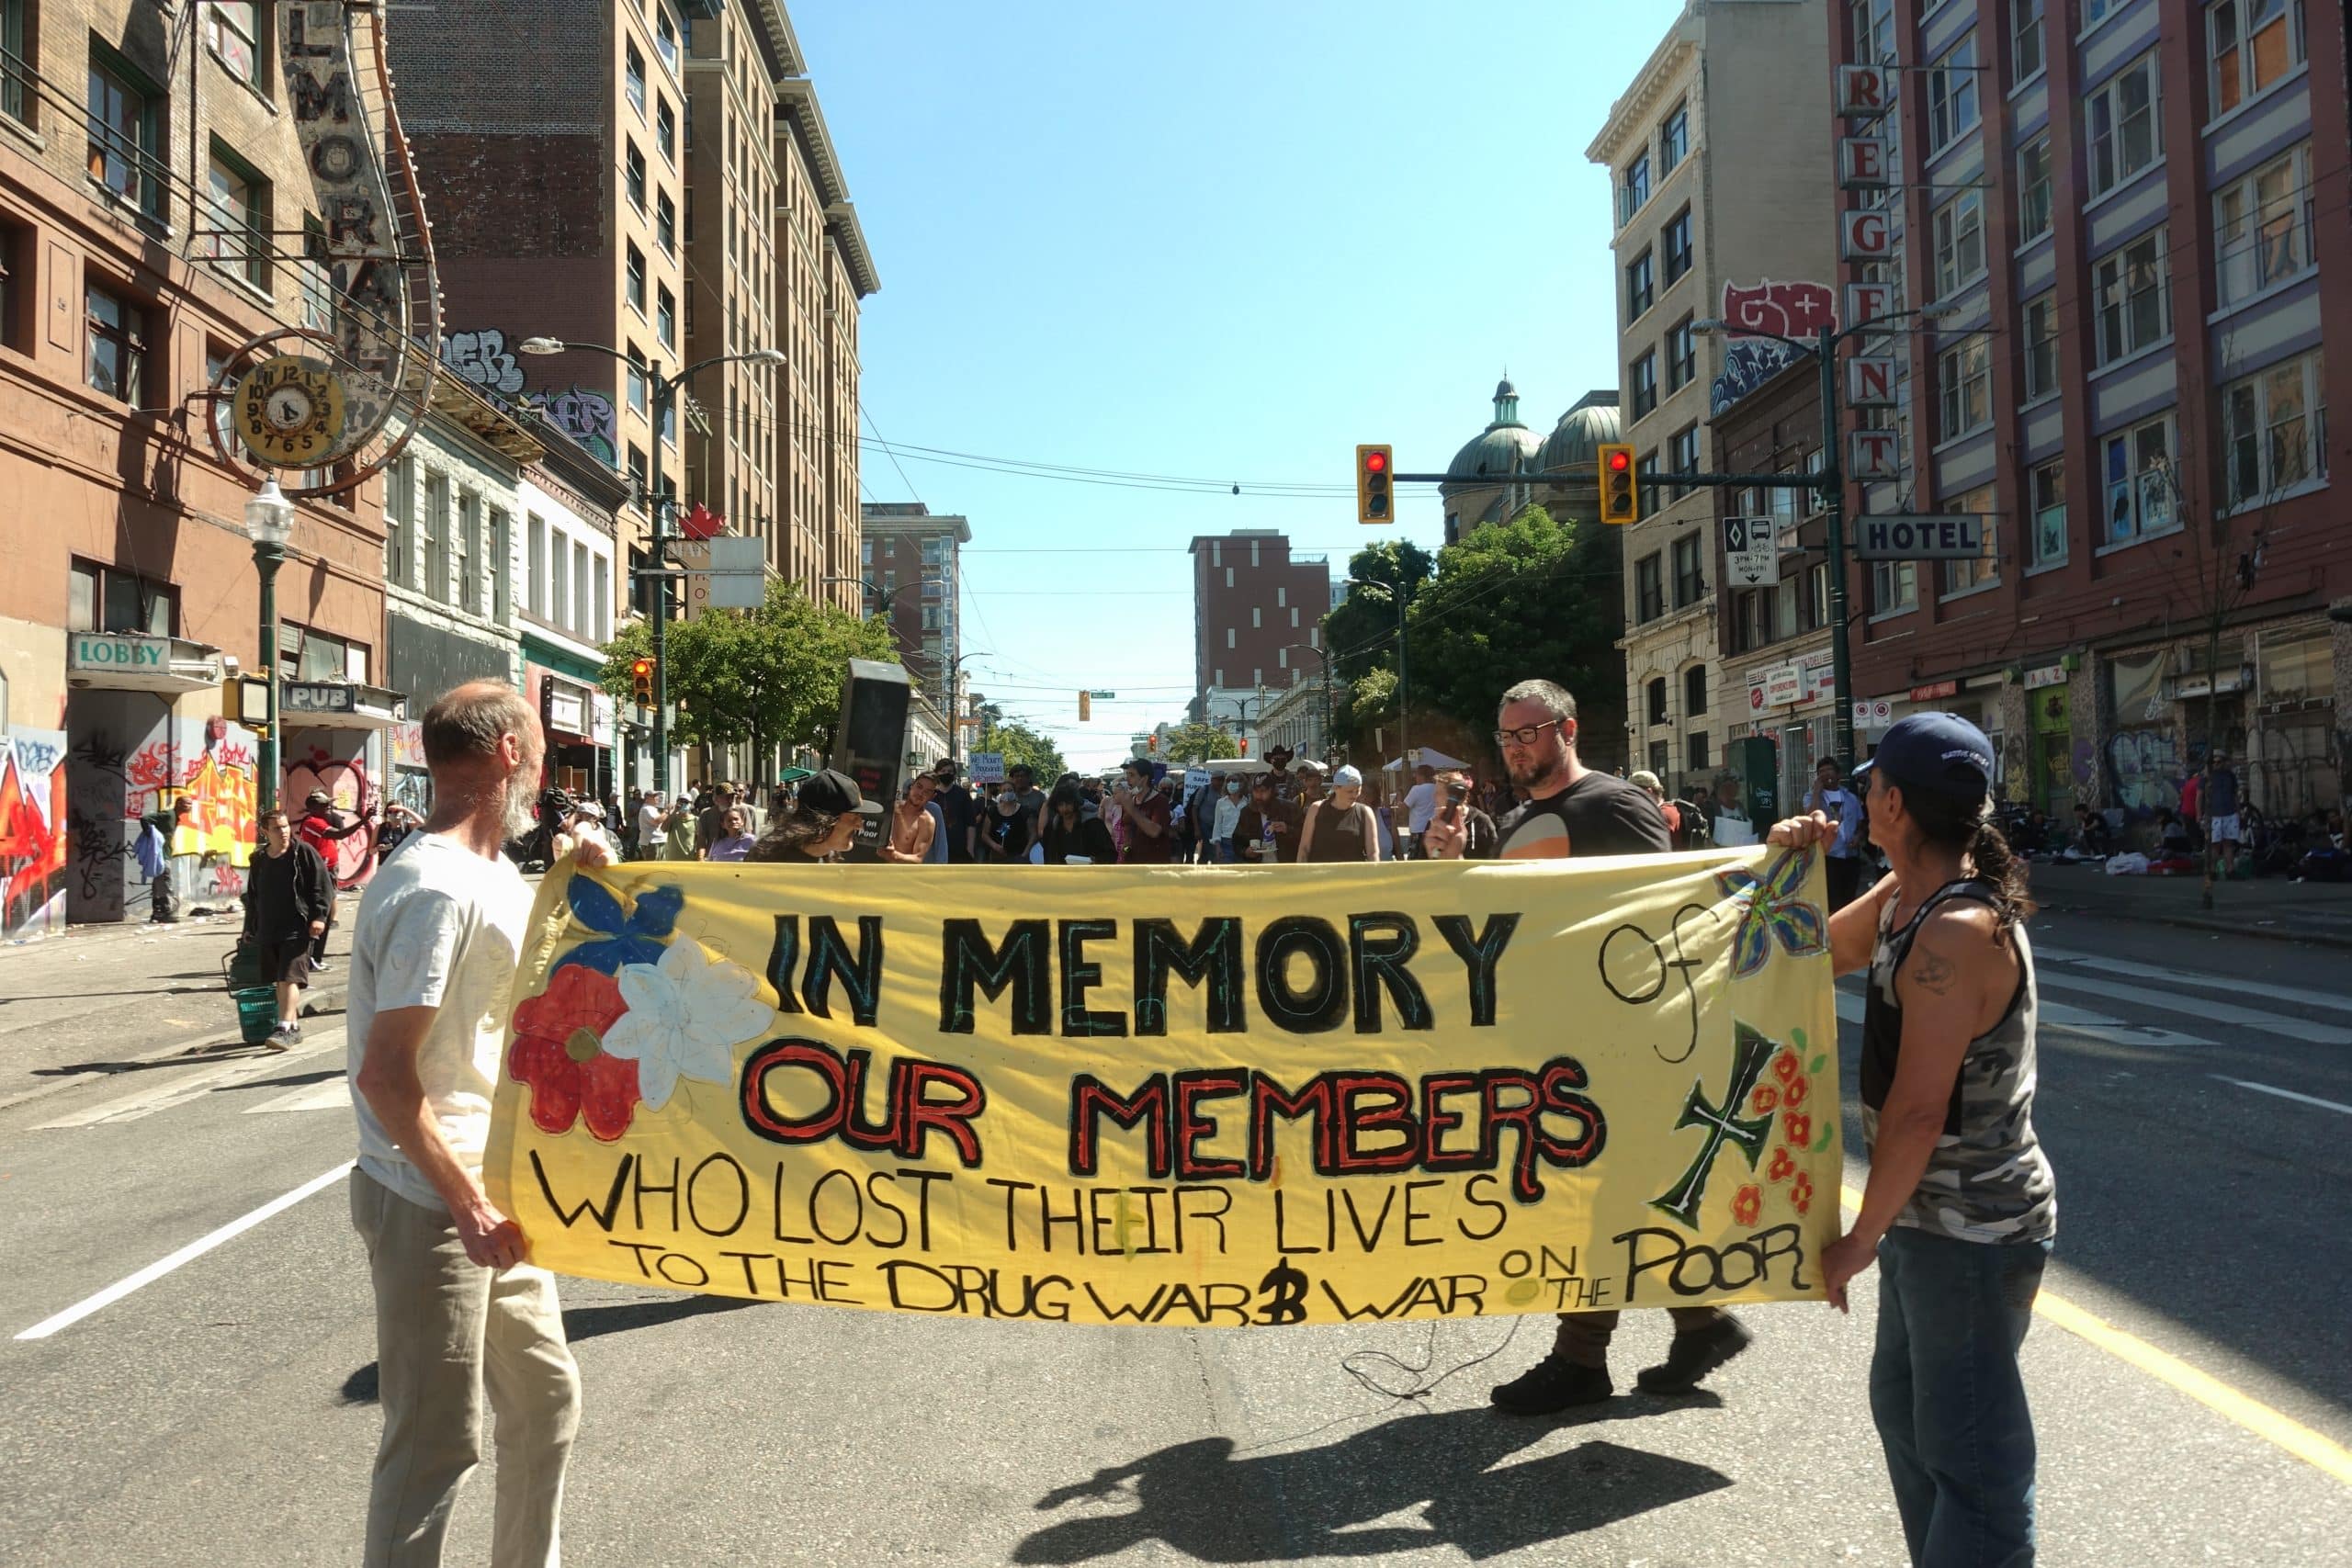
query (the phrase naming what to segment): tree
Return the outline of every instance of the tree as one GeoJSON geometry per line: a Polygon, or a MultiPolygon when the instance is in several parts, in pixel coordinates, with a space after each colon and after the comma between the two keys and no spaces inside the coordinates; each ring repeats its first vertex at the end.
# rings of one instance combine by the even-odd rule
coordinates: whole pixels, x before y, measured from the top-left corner
{"type": "MultiPolygon", "coordinates": [[[[796,583],[772,579],[762,606],[749,612],[715,610],[669,626],[666,640],[669,693],[678,710],[672,732],[676,743],[692,746],[752,742],[755,750],[770,745],[824,750],[837,720],[848,660],[854,657],[895,661],[895,647],[888,624],[809,602],[796,583]]],[[[605,690],[625,703],[631,699],[633,660],[652,655],[650,624],[632,622],[607,647],[602,682],[605,690]]]]}
{"type": "Polygon", "coordinates": [[[1216,726],[1194,720],[1172,730],[1164,738],[1159,756],[1171,765],[1193,765],[1214,759],[1228,758],[1236,754],[1237,743],[1228,733],[1216,726]]]}
{"type": "Polygon", "coordinates": [[[971,751],[1001,753],[1008,773],[1016,766],[1027,765],[1035,777],[1049,784],[1069,771],[1064,756],[1049,739],[1021,724],[1005,721],[989,706],[983,706],[983,717],[987,719],[971,748],[971,751]]]}
{"type": "MultiPolygon", "coordinates": [[[[1335,682],[1353,682],[1372,669],[1394,665],[1396,612],[1394,600],[1378,592],[1365,592],[1351,586],[1342,601],[1324,617],[1323,643],[1335,682]]],[[[1358,551],[1349,559],[1348,577],[1360,582],[1378,582],[1402,592],[1408,605],[1431,576],[1434,562],[1427,551],[1407,540],[1393,540],[1358,551]]]]}
{"type": "Polygon", "coordinates": [[[1396,726],[1396,672],[1391,665],[1374,669],[1335,695],[1331,719],[1332,742],[1353,754],[1359,751],[1369,758],[1374,750],[1375,732],[1396,726]]]}

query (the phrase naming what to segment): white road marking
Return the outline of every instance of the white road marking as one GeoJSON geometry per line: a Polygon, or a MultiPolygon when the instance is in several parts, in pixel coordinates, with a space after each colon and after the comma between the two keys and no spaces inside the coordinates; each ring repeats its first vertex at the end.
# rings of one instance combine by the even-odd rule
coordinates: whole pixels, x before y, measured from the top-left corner
{"type": "MultiPolygon", "coordinates": [[[[290,1052],[239,1057],[192,1076],[170,1075],[164,1080],[35,1125],[35,1131],[72,1129],[138,1120],[209,1093],[216,1089],[281,1071],[289,1066],[342,1051],[345,1034],[338,1025],[290,1052]]],[[[156,1073],[168,1075],[169,1069],[153,1069],[156,1073]]]]}
{"type": "Polygon", "coordinates": [[[43,1339],[118,1301],[345,1177],[356,1167],[356,1161],[347,1161],[57,1314],[15,1335],[17,1340],[43,1339]]]}
{"type": "Polygon", "coordinates": [[[2352,996],[2251,981],[2208,971],[2165,969],[2160,966],[2036,944],[2033,951],[2037,961],[2074,965],[2125,977],[2203,987],[2352,1016],[2352,996]]]}
{"type": "Polygon", "coordinates": [[[2153,992],[2144,985],[2130,985],[2095,980],[2065,973],[2038,970],[2037,978],[2044,991],[2054,989],[2156,1007],[2170,1012],[2240,1026],[2315,1044],[2352,1046],[2352,1031],[2177,992],[2153,992]]]}
{"type": "Polygon", "coordinates": [[[288,1092],[246,1109],[245,1114],[306,1111],[350,1108],[351,1097],[346,1074],[337,1072],[333,1077],[316,1083],[299,1086],[288,1092]]]}
{"type": "Polygon", "coordinates": [[[2214,1078],[2244,1089],[2274,1096],[2293,1101],[2352,1115],[2352,1106],[2260,1083],[2239,1079],[2218,1074],[2211,1074],[2214,1078]]]}
{"type": "MultiPolygon", "coordinates": [[[[2152,1026],[2138,1025],[2109,1016],[2042,998],[2039,1007],[2039,1022],[2047,1027],[2083,1034],[2108,1043],[2172,1048],[2213,1047],[2219,1043],[2152,1026]]],[[[1860,1022],[1864,1016],[1865,998],[1841,990],[1837,993],[1838,1013],[1842,1022],[1860,1022]]]]}

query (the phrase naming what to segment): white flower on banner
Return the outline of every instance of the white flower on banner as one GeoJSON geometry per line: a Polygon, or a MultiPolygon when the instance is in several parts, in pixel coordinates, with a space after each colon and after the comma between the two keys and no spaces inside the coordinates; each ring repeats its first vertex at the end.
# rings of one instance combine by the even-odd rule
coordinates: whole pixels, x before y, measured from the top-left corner
{"type": "Polygon", "coordinates": [[[754,998],[757,980],[749,971],[729,962],[711,960],[698,942],[682,935],[664,949],[657,964],[631,964],[620,967],[616,980],[628,1010],[605,1033],[603,1046],[608,1055],[638,1062],[639,1092],[644,1104],[656,1110],[666,1104],[681,1077],[722,1084],[732,1079],[732,1047],[765,1030],[773,1011],[754,998]]]}

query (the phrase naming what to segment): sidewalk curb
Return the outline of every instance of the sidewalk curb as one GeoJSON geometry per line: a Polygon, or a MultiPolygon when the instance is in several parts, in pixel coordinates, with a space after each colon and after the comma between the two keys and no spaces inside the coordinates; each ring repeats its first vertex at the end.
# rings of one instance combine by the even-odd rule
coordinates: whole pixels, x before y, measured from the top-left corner
{"type": "Polygon", "coordinates": [[[2352,951],[2352,934],[2292,929],[2288,927],[2251,925],[2220,914],[2151,912],[2143,909],[2126,911],[2109,906],[2044,902],[2039,906],[2043,912],[2112,919],[2122,923],[2143,922],[2274,942],[2308,943],[2352,951]]]}
{"type": "MultiPolygon", "coordinates": [[[[131,1059],[124,1066],[141,1067],[186,1056],[195,1058],[198,1054],[222,1046],[243,1044],[242,1029],[232,1028],[208,1032],[131,1059]]],[[[0,1097],[0,1114],[87,1084],[122,1076],[122,1068],[111,1070],[94,1069],[64,1075],[12,1096],[0,1097]]],[[[346,985],[316,987],[305,996],[301,1016],[306,1020],[342,1017],[347,1001],[346,985]]],[[[217,988],[209,993],[226,1000],[228,992],[217,988]]]]}

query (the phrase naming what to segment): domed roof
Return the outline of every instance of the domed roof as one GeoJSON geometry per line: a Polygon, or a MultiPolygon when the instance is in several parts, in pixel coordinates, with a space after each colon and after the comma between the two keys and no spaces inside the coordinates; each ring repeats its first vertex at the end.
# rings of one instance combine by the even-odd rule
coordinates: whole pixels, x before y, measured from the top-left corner
{"type": "Polygon", "coordinates": [[[1560,472],[1577,479],[1587,478],[1590,466],[1597,461],[1599,445],[1618,443],[1622,435],[1622,421],[1613,397],[1596,395],[1584,399],[1561,416],[1553,432],[1542,441],[1531,468],[1538,473],[1560,472]]]}
{"type": "Polygon", "coordinates": [[[1448,466],[1446,485],[1497,482],[1525,470],[1543,440],[1521,424],[1492,425],[1460,449],[1448,466]]]}

